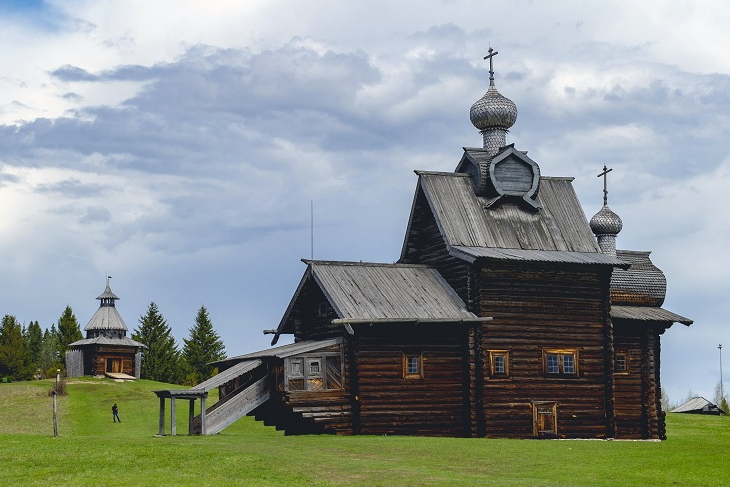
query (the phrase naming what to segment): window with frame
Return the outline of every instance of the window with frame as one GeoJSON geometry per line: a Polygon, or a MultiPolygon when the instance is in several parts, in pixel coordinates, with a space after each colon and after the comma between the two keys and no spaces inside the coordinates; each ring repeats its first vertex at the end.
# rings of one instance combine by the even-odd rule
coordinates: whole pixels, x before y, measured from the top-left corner
{"type": "Polygon", "coordinates": [[[509,377],[509,351],[505,350],[489,350],[490,366],[490,375],[493,377],[509,377]]]}
{"type": "Polygon", "coordinates": [[[423,359],[422,354],[414,353],[403,353],[403,377],[406,379],[419,379],[423,377],[423,359]]]}
{"type": "Polygon", "coordinates": [[[629,356],[628,352],[624,351],[616,351],[614,354],[614,369],[615,373],[620,374],[629,374],[629,356]]]}
{"type": "Polygon", "coordinates": [[[543,350],[543,361],[544,373],[549,376],[572,377],[577,377],[579,372],[578,365],[578,350],[543,350]]]}

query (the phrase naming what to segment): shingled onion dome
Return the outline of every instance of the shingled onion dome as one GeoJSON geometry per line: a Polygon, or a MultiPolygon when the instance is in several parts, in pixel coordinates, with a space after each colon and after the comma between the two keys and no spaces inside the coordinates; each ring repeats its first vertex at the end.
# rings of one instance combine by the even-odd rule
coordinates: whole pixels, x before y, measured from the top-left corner
{"type": "Polygon", "coordinates": [[[609,208],[607,204],[604,204],[600,211],[593,216],[589,223],[591,229],[597,239],[601,252],[609,255],[616,256],[616,237],[623,227],[623,223],[620,217],[609,208]]]}
{"type": "Polygon", "coordinates": [[[506,134],[508,130],[516,121],[518,112],[515,103],[502,95],[497,91],[494,80],[494,72],[492,66],[492,56],[497,53],[490,48],[489,52],[490,66],[490,85],[485,95],[474,103],[470,110],[470,119],[473,125],[479,130],[483,137],[483,146],[492,155],[496,155],[499,149],[506,145],[506,134]]]}

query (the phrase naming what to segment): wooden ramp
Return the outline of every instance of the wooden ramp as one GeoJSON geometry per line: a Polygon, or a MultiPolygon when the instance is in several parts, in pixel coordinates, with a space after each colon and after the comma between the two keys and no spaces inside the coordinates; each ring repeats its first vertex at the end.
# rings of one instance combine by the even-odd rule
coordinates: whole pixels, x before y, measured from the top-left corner
{"type": "MultiPolygon", "coordinates": [[[[209,435],[216,434],[239,419],[269,400],[270,396],[269,387],[269,381],[268,377],[263,377],[255,382],[234,392],[222,400],[218,402],[206,410],[206,429],[205,434],[209,435]]],[[[196,432],[200,432],[200,414],[195,418],[196,432]]]]}
{"type": "Polygon", "coordinates": [[[241,362],[196,386],[191,391],[206,392],[228,383],[237,383],[241,386],[211,406],[205,409],[205,419],[202,418],[202,414],[195,417],[193,428],[195,434],[216,434],[268,400],[270,396],[268,374],[266,367],[263,361],[259,359],[254,359],[241,362]]]}

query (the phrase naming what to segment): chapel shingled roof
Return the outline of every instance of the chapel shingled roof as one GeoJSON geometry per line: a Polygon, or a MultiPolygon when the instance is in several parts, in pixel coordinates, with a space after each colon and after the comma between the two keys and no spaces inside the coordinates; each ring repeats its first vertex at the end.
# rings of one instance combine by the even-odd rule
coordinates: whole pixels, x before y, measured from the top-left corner
{"type": "Polygon", "coordinates": [[[304,260],[308,267],[278,327],[276,336],[282,333],[290,333],[290,317],[298,302],[300,294],[306,285],[313,281],[321,290],[339,319],[344,321],[397,322],[453,322],[482,320],[466,309],[466,305],[436,270],[423,265],[320,261],[304,260]]]}
{"type": "MultiPolygon", "coordinates": [[[[601,253],[571,184],[572,178],[541,177],[536,201],[540,208],[538,211],[529,211],[515,204],[503,204],[487,208],[488,199],[476,195],[468,174],[418,171],[419,181],[417,191],[424,195],[432,212],[445,243],[452,255],[463,258],[482,257],[512,260],[563,262],[625,266],[625,262],[601,253]]],[[[410,223],[403,250],[407,248],[410,235],[410,223]]]]}
{"type": "Polygon", "coordinates": [[[104,292],[95,299],[100,300],[100,306],[90,320],[84,329],[85,331],[96,330],[117,330],[126,332],[128,329],[115,306],[115,301],[119,299],[111,290],[109,285],[107,284],[104,292]]]}

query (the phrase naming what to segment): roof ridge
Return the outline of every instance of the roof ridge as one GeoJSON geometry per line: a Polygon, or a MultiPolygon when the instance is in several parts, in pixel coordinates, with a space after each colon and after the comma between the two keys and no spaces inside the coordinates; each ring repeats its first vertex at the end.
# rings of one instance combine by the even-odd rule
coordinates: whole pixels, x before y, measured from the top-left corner
{"type": "Polygon", "coordinates": [[[301,261],[308,265],[328,265],[351,266],[374,267],[410,268],[431,268],[427,265],[423,264],[397,263],[399,262],[389,263],[366,262],[360,261],[337,261],[325,260],[301,259],[301,261]]]}

